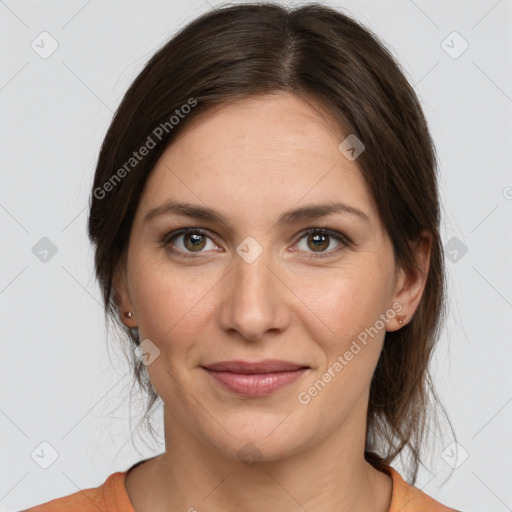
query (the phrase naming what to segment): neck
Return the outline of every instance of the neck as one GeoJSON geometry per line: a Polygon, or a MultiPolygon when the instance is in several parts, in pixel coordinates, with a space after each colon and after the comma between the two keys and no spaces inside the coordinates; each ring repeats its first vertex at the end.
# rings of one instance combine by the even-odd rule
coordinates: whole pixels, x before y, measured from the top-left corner
{"type": "Polygon", "coordinates": [[[249,512],[301,509],[311,512],[387,512],[391,501],[392,485],[390,477],[372,467],[364,458],[365,437],[358,434],[365,430],[347,424],[318,444],[277,460],[260,459],[249,463],[228,456],[209,444],[203,442],[183,427],[172,413],[164,409],[164,418],[166,437],[166,451],[154,460],[152,475],[148,480],[151,486],[151,511],[167,510],[226,512],[243,510],[249,512]]]}

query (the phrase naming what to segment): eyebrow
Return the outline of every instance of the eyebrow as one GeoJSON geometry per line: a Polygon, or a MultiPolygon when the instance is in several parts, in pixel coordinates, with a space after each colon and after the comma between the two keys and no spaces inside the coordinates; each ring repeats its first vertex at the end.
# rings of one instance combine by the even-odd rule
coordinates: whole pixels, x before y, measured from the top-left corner
{"type": "MultiPolygon", "coordinates": [[[[352,215],[358,217],[366,222],[370,222],[369,216],[364,212],[354,207],[341,202],[328,202],[330,203],[308,205],[285,212],[280,216],[277,222],[277,226],[290,225],[306,220],[311,220],[338,213],[352,215]]],[[[183,216],[219,224],[230,230],[233,229],[227,219],[217,210],[210,208],[183,202],[173,200],[169,200],[161,205],[150,210],[144,217],[144,223],[158,216],[165,214],[183,216]]]]}

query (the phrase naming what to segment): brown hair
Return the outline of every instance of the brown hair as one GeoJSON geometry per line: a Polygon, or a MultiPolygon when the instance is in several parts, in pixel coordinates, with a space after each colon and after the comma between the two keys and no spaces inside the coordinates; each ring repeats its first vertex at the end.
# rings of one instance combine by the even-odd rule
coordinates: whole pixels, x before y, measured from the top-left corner
{"type": "MultiPolygon", "coordinates": [[[[88,226],[89,237],[95,246],[95,270],[103,293],[106,322],[110,318],[128,337],[132,356],[139,343],[138,332],[125,326],[118,317],[113,278],[126,253],[133,219],[148,176],[164,150],[192,120],[213,107],[246,97],[270,93],[283,92],[319,101],[347,133],[355,134],[366,146],[357,161],[393,245],[396,265],[410,269],[417,264],[409,245],[426,228],[433,236],[430,266],[423,295],[412,320],[398,331],[388,332],[372,381],[368,407],[365,458],[377,469],[389,463],[407,446],[412,457],[408,480],[415,481],[428,428],[430,398],[440,402],[433,388],[428,366],[445,316],[445,273],[439,228],[440,218],[435,149],[418,99],[397,62],[374,34],[350,17],[329,7],[314,3],[293,8],[267,3],[246,3],[216,8],[200,16],[182,29],[154,54],[129,88],[116,112],[102,145],[95,174],[88,226]],[[148,144],[149,139],[156,145],[142,158],[134,160],[133,152],[148,144]]],[[[148,400],[144,418],[148,417],[157,396],[142,362],[136,357],[130,357],[136,379],[148,400]]]]}

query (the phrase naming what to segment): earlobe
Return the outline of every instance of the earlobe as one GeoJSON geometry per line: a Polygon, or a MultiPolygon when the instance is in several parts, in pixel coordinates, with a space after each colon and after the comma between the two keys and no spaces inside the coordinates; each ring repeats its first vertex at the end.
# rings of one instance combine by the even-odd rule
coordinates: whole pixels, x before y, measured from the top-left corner
{"type": "Polygon", "coordinates": [[[114,276],[112,284],[114,301],[117,307],[120,320],[127,326],[131,328],[136,328],[137,326],[135,320],[134,309],[129,297],[125,277],[119,270],[114,276]]]}

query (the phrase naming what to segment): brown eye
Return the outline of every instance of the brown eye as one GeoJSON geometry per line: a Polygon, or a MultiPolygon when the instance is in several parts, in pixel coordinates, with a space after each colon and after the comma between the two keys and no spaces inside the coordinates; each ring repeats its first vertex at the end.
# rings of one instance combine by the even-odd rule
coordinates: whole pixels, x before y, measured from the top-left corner
{"type": "MultiPolygon", "coordinates": [[[[180,231],[171,233],[162,240],[162,245],[168,248],[170,252],[186,257],[194,253],[201,253],[211,239],[204,231],[197,229],[184,229],[180,231]]],[[[212,241],[212,248],[217,247],[212,241]]]]}
{"type": "Polygon", "coordinates": [[[300,246],[299,242],[299,249],[308,252],[318,253],[318,257],[326,257],[334,254],[351,244],[350,240],[339,232],[323,228],[313,228],[303,233],[301,240],[306,239],[305,248],[300,246]],[[338,246],[333,248],[332,247],[333,240],[337,242],[338,246]]]}
{"type": "MultiPolygon", "coordinates": [[[[215,250],[216,245],[204,230],[192,228],[189,228],[168,234],[162,241],[162,245],[168,248],[171,253],[184,257],[192,257],[208,250],[207,245],[208,241],[212,242],[212,249],[215,250]]],[[[317,257],[326,257],[337,253],[344,248],[351,245],[351,241],[344,235],[336,231],[325,228],[313,228],[304,232],[300,240],[306,239],[305,247],[299,247],[299,250],[311,253],[317,253],[317,257]],[[338,246],[332,249],[333,241],[337,242],[338,246]]]]}
{"type": "Polygon", "coordinates": [[[308,237],[308,245],[314,252],[322,251],[327,248],[328,248],[329,244],[329,235],[321,234],[310,234],[308,237]]]}
{"type": "Polygon", "coordinates": [[[205,238],[202,234],[192,233],[184,234],[184,245],[187,250],[194,251],[198,250],[199,251],[204,248],[205,244],[205,238]]]}

